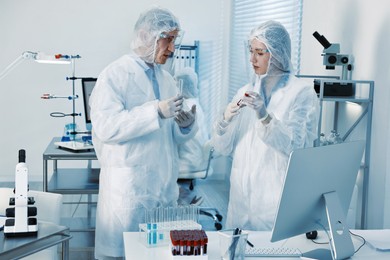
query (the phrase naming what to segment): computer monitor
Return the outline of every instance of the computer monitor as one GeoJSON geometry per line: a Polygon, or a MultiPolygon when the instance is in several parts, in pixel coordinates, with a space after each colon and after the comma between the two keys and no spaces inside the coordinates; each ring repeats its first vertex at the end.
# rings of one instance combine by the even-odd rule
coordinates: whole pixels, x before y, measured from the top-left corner
{"type": "Polygon", "coordinates": [[[277,241],[315,230],[329,230],[330,244],[330,250],[320,249],[304,253],[304,256],[316,259],[343,259],[354,255],[354,249],[346,222],[346,218],[357,176],[362,159],[364,148],[364,141],[354,141],[338,144],[302,149],[298,149],[292,152],[290,156],[283,188],[279,203],[271,238],[271,242],[277,241]]]}
{"type": "Polygon", "coordinates": [[[87,130],[90,131],[92,130],[92,126],[91,121],[90,114],[89,99],[93,89],[96,83],[97,79],[98,78],[82,78],[82,89],[83,95],[84,111],[86,127],[87,130]]]}

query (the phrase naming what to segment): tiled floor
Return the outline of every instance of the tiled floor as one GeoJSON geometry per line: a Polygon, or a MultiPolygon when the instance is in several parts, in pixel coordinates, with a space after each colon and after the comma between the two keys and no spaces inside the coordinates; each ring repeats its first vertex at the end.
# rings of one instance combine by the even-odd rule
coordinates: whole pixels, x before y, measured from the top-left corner
{"type": "MultiPolygon", "coordinates": [[[[95,214],[96,206],[94,205],[88,208],[88,195],[64,195],[64,204],[62,210],[62,215],[61,224],[70,227],[72,236],[70,243],[70,259],[81,259],[85,260],[94,259],[94,240],[95,214]],[[88,209],[90,210],[88,214],[88,209]]],[[[221,222],[224,226],[227,209],[228,193],[229,188],[227,182],[220,180],[213,180],[208,179],[204,180],[196,180],[193,191],[188,189],[190,183],[186,182],[180,182],[181,190],[181,201],[190,202],[194,196],[202,197],[203,201],[200,207],[208,209],[209,212],[216,213],[209,208],[215,208],[223,218],[221,222]]],[[[210,216],[201,215],[199,221],[204,230],[216,230],[215,222],[210,216]]],[[[42,183],[38,182],[31,182],[28,187],[32,190],[42,190],[42,183]]],[[[9,182],[0,182],[0,187],[13,187],[15,183],[9,182]]],[[[97,196],[91,194],[90,200],[96,203],[97,196]]]]}

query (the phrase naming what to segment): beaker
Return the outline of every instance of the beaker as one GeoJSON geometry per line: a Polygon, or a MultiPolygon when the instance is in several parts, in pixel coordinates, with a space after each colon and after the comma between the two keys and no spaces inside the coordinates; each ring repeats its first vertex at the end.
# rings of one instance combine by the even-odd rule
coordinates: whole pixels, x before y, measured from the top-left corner
{"type": "Polygon", "coordinates": [[[240,232],[242,233],[235,234],[233,229],[228,229],[230,230],[218,231],[220,242],[220,255],[223,260],[244,260],[245,258],[245,250],[247,242],[248,233],[244,231],[240,232]]]}
{"type": "Polygon", "coordinates": [[[75,140],[77,131],[77,124],[71,123],[69,123],[65,125],[64,130],[63,137],[62,135],[61,141],[63,142],[75,140]]]}

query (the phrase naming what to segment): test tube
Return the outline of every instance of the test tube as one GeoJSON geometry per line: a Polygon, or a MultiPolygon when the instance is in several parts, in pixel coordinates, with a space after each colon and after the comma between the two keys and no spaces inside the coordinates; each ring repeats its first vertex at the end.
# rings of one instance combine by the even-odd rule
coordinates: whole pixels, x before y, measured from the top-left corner
{"type": "Polygon", "coordinates": [[[158,224],[154,223],[152,225],[152,244],[155,244],[153,245],[157,244],[157,225],[158,224]]]}
{"type": "Polygon", "coordinates": [[[169,228],[173,228],[173,223],[174,225],[173,219],[174,221],[173,217],[174,213],[174,208],[172,207],[168,207],[167,214],[169,226],[169,228]]]}
{"type": "Polygon", "coordinates": [[[178,94],[178,95],[182,95],[183,93],[182,89],[183,91],[183,81],[184,80],[180,79],[178,81],[177,79],[178,94]]]}
{"type": "Polygon", "coordinates": [[[175,230],[171,230],[173,231],[170,231],[170,235],[172,246],[172,255],[180,255],[180,244],[179,237],[176,231],[175,230]]]}
{"type": "Polygon", "coordinates": [[[149,223],[145,224],[147,225],[147,231],[146,229],[147,237],[147,244],[150,245],[152,244],[151,228],[151,224],[149,223]]]}
{"type": "Polygon", "coordinates": [[[164,208],[164,228],[167,228],[169,223],[169,219],[168,214],[169,210],[168,212],[168,207],[164,208]]]}

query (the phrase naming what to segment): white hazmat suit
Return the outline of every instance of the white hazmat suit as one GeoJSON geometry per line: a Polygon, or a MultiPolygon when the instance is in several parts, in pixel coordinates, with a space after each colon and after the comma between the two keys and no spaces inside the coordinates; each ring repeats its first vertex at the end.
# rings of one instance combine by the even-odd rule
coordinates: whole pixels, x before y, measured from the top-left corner
{"type": "Polygon", "coordinates": [[[102,71],[90,98],[91,116],[93,127],[93,142],[100,165],[101,165],[98,202],[96,218],[95,257],[103,260],[106,256],[113,257],[124,257],[123,236],[123,231],[138,231],[138,224],[145,221],[145,210],[159,206],[176,206],[180,189],[177,184],[178,169],[177,162],[177,146],[181,143],[195,135],[197,128],[195,123],[184,132],[172,118],[160,118],[158,111],[158,102],[153,87],[153,79],[149,74],[153,68],[158,83],[160,99],[164,100],[177,95],[176,83],[170,74],[163,70],[157,65],[150,66],[151,57],[160,33],[180,29],[175,17],[167,10],[156,8],[141,15],[135,29],[136,38],[133,42],[133,49],[140,46],[150,47],[141,54],[139,52],[125,55],[112,63],[102,71]],[[145,31],[150,40],[139,37],[145,37],[145,31]],[[136,33],[140,30],[145,30],[140,34],[136,33]]]}
{"type": "Polygon", "coordinates": [[[289,155],[294,149],[312,146],[317,134],[319,103],[313,86],[294,77],[290,60],[291,54],[290,39],[288,33],[279,22],[269,21],[252,30],[249,40],[256,39],[265,44],[271,55],[266,75],[254,75],[253,82],[242,87],[232,99],[236,104],[247,91],[253,91],[263,97],[267,112],[272,118],[268,124],[264,124],[253,109],[247,106],[240,108],[239,114],[228,123],[222,119],[216,123],[212,140],[215,150],[225,155],[232,155],[233,159],[230,180],[230,190],[228,212],[226,223],[227,228],[238,228],[253,230],[268,230],[272,229],[279,199],[285,176],[289,155]],[[265,88],[272,88],[272,93],[268,99],[263,96],[265,88]]]}
{"type": "Polygon", "coordinates": [[[194,105],[196,105],[197,110],[196,114],[197,118],[198,131],[194,137],[184,143],[179,145],[179,171],[187,173],[201,171],[205,170],[207,166],[210,147],[206,147],[206,143],[209,139],[209,135],[206,122],[205,116],[199,101],[198,76],[192,67],[184,67],[176,72],[175,77],[178,82],[182,81],[182,94],[185,99],[183,105],[187,107],[186,109],[190,108],[194,105]]]}

